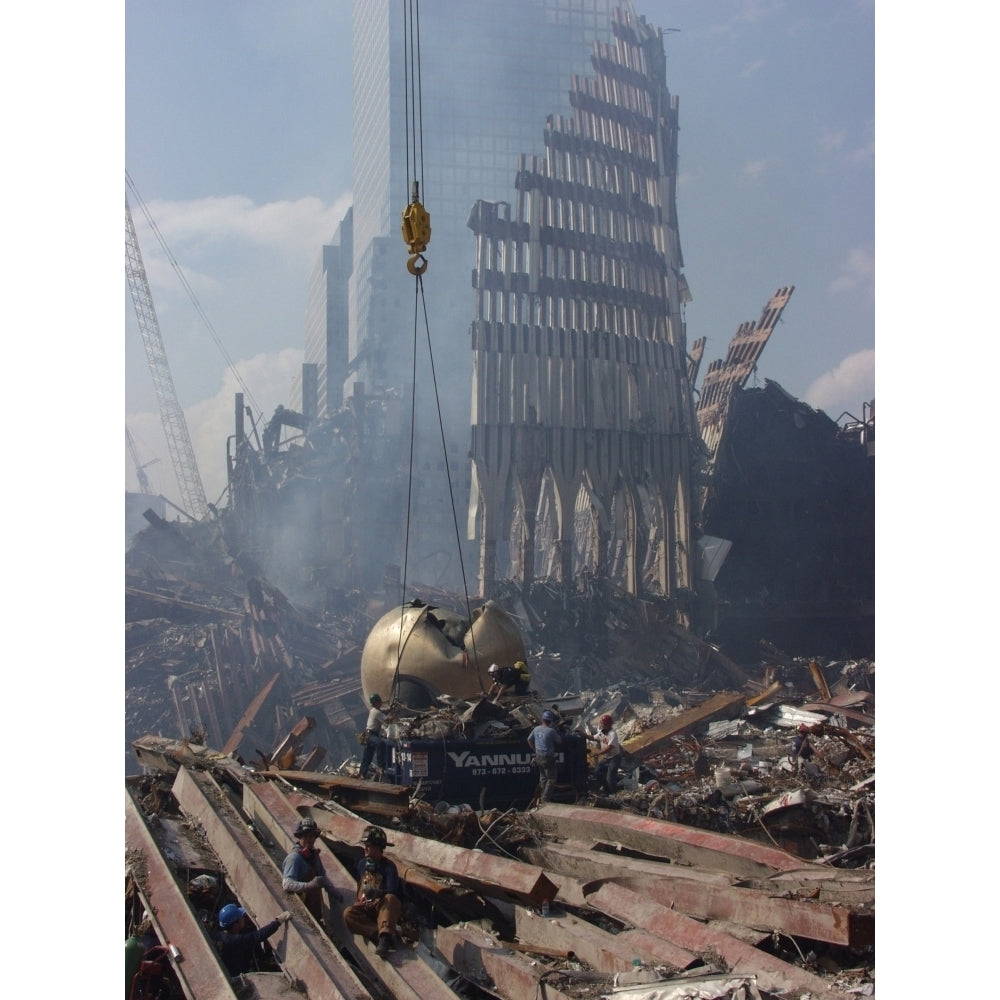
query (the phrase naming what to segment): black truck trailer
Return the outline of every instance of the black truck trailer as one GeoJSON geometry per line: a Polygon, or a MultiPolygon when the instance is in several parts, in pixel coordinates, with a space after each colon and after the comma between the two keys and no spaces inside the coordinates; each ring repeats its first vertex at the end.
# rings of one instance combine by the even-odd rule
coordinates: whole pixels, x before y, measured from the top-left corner
{"type": "MultiPolygon", "coordinates": [[[[446,802],[450,805],[467,804],[476,810],[491,808],[526,808],[534,797],[539,783],[539,771],[533,764],[533,755],[522,734],[515,738],[493,739],[401,739],[390,741],[387,751],[389,767],[385,778],[401,785],[420,788],[420,798],[432,803],[446,802]]],[[[586,739],[579,733],[562,734],[562,741],[558,748],[558,766],[556,784],[551,796],[553,801],[574,802],[586,791],[588,769],[586,739]]]]}

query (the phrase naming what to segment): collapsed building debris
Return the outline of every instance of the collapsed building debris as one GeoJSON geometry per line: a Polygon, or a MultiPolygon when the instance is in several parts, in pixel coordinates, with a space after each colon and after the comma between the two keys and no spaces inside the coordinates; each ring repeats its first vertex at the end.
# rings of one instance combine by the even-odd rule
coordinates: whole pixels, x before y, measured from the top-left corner
{"type": "MultiPolygon", "coordinates": [[[[464,809],[440,811],[411,787],[392,817],[379,810],[374,794],[391,787],[369,782],[373,801],[356,798],[350,811],[340,804],[347,777],[250,768],[206,747],[144,738],[136,742],[137,757],[156,772],[126,781],[134,811],[126,832],[130,876],[140,882],[163,940],[181,941],[187,915],[174,916],[176,889],[162,903],[157,887],[187,854],[175,846],[154,849],[149,841],[190,830],[203,853],[205,839],[220,860],[209,868],[260,924],[280,902],[280,861],[291,845],[291,829],[302,815],[314,818],[335,861],[326,865],[344,900],[349,896],[361,832],[373,820],[389,827],[405,889],[401,952],[382,959],[366,944],[345,934],[334,899],[321,924],[293,904],[292,930],[275,948],[275,960],[308,996],[351,995],[342,977],[359,976],[371,996],[519,997],[545,986],[544,996],[618,997],[623,986],[698,982],[704,996],[818,996],[873,991],[874,889],[873,852],[852,853],[850,842],[874,848],[873,724],[852,723],[806,700],[738,708],[730,695],[697,720],[684,708],[619,704],[626,747],[638,764],[615,802],[544,805],[530,812],[464,809]],[[676,715],[675,741],[693,741],[709,766],[649,779],[665,741],[648,743],[649,756],[639,759],[640,733],[657,728],[656,712],[676,715]],[[734,822],[739,835],[679,823],[669,813],[684,802],[743,816],[765,835],[755,840],[734,822]],[[828,720],[816,723],[816,770],[797,773],[787,759],[787,734],[806,716],[828,720]],[[824,828],[826,856],[790,852],[808,839],[784,811],[805,809],[824,828]],[[355,960],[345,970],[321,941],[327,936],[355,960]],[[298,934],[315,941],[304,952],[298,934]],[[759,789],[742,778],[757,773],[759,789]]],[[[845,699],[842,682],[826,670],[823,679],[832,699],[845,699]]],[[[598,693],[567,724],[580,725],[604,694],[598,693]]],[[[797,664],[800,684],[815,677],[808,664],[797,664]]]]}

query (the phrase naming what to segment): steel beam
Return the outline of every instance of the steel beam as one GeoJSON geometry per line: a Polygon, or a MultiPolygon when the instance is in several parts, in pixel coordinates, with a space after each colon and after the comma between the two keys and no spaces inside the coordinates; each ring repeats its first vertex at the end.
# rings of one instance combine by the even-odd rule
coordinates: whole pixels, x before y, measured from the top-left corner
{"type": "Polygon", "coordinates": [[[809,867],[808,863],[788,852],[752,841],[630,813],[594,808],[547,803],[524,815],[524,822],[545,834],[562,839],[617,844],[653,857],[669,858],[672,862],[726,872],[741,878],[767,877],[781,871],[802,870],[809,867]]]}
{"type": "Polygon", "coordinates": [[[700,960],[696,954],[661,939],[654,939],[648,942],[637,942],[621,934],[616,935],[568,914],[556,914],[545,917],[524,907],[515,907],[516,936],[519,942],[529,945],[538,945],[570,951],[596,971],[607,973],[633,971],[633,960],[637,957],[646,962],[668,965],[679,972],[700,960]]]}
{"type": "Polygon", "coordinates": [[[733,936],[708,927],[694,919],[649,899],[645,893],[638,893],[609,882],[588,897],[592,906],[602,912],[701,956],[708,957],[716,954],[724,961],[731,972],[743,975],[755,975],[761,988],[772,991],[807,990],[822,998],[835,995],[820,977],[781,960],[733,936]]]}
{"type": "MultiPolygon", "coordinates": [[[[595,851],[592,844],[565,841],[558,843],[546,843],[536,847],[522,846],[519,850],[521,856],[558,877],[577,880],[583,884],[615,877],[622,874],[652,878],[667,877],[685,878],[727,886],[732,885],[735,878],[725,873],[675,865],[668,862],[622,856],[618,851],[595,851]]],[[[562,883],[558,899],[566,898],[562,883]]]]}
{"type": "Polygon", "coordinates": [[[235,997],[227,974],[212,943],[191,908],[186,895],[147,827],[145,820],[130,792],[126,788],[125,807],[126,863],[143,895],[152,921],[161,942],[174,944],[180,950],[181,960],[172,962],[172,967],[188,1000],[203,1000],[208,997],[224,1000],[235,997]]]}
{"type": "Polygon", "coordinates": [[[515,1000],[534,998],[541,1000],[571,1000],[570,996],[545,982],[542,978],[547,969],[537,963],[530,964],[515,954],[503,948],[486,932],[471,926],[452,926],[439,928],[436,935],[436,947],[444,959],[459,973],[474,978],[488,976],[497,992],[503,996],[515,1000]]]}
{"type": "Polygon", "coordinates": [[[252,700],[230,735],[222,749],[222,753],[231,754],[237,750],[246,731],[253,722],[275,685],[280,675],[276,672],[252,700]]]}
{"type": "Polygon", "coordinates": [[[364,811],[389,816],[402,816],[408,809],[412,788],[387,783],[367,781],[347,776],[332,775],[327,773],[297,770],[278,769],[266,772],[268,777],[273,776],[284,779],[295,785],[317,789],[333,800],[349,808],[353,806],[362,807],[364,811]]]}
{"type": "MultiPolygon", "coordinates": [[[[395,846],[387,852],[402,870],[412,864],[446,876],[485,895],[524,905],[539,905],[554,898],[559,888],[539,868],[519,861],[512,861],[483,853],[440,843],[426,838],[390,831],[390,837],[395,846]]],[[[325,817],[313,816],[327,836],[344,844],[357,846],[367,822],[331,814],[325,817]]]]}
{"type": "Polygon", "coordinates": [[[689,733],[697,728],[717,719],[728,719],[738,717],[745,714],[746,699],[744,694],[731,692],[718,692],[697,706],[670,717],[660,724],[649,728],[622,743],[623,749],[629,753],[642,759],[659,749],[674,737],[689,733]]]}
{"type": "MultiPolygon", "coordinates": [[[[328,924],[347,945],[363,967],[368,969],[389,988],[394,1000],[458,1000],[457,996],[423,959],[411,949],[403,948],[384,959],[377,955],[373,945],[359,936],[351,935],[343,924],[342,909],[338,907],[329,914],[328,924]]],[[[271,781],[244,785],[243,807],[258,828],[267,830],[282,849],[289,850],[294,842],[290,834],[300,814],[271,781]]],[[[328,877],[334,884],[345,906],[355,898],[356,881],[336,859],[324,865],[328,877]]]]}
{"type": "MultiPolygon", "coordinates": [[[[529,858],[558,876],[563,874],[586,878],[588,882],[610,881],[647,894],[650,898],[692,916],[709,920],[724,920],[769,932],[777,929],[787,934],[840,945],[863,946],[874,943],[874,913],[870,905],[858,910],[813,898],[795,899],[790,891],[778,896],[773,883],[765,883],[766,888],[734,887],[727,875],[658,862],[622,858],[615,854],[575,849],[563,843],[526,850],[529,858]]],[[[813,883],[805,892],[817,891],[813,883]]]]}
{"type": "Polygon", "coordinates": [[[691,916],[708,920],[724,920],[767,932],[777,930],[789,936],[802,937],[842,946],[862,947],[874,944],[875,922],[874,912],[858,913],[847,907],[810,900],[779,898],[757,890],[733,887],[723,888],[678,877],[666,877],[656,880],[645,878],[615,878],[617,884],[645,894],[648,898],[691,916]]]}
{"type": "Polygon", "coordinates": [[[300,901],[282,893],[280,871],[255,838],[248,832],[246,824],[210,775],[180,768],[172,789],[182,810],[201,824],[208,840],[225,867],[229,882],[244,907],[259,927],[286,908],[294,915],[270,940],[279,964],[315,1000],[363,1000],[371,994],[300,901]]]}

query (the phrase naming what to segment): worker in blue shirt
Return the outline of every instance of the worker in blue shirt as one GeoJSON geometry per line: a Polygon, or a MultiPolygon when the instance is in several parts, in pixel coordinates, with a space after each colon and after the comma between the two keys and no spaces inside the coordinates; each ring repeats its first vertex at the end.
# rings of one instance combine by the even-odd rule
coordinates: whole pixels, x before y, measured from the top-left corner
{"type": "Polygon", "coordinates": [[[250,971],[258,952],[260,945],[290,919],[291,915],[289,911],[284,911],[273,920],[258,929],[254,928],[247,916],[245,909],[233,903],[223,906],[218,915],[218,922],[222,932],[217,941],[220,954],[231,978],[250,971]]]}
{"type": "Polygon", "coordinates": [[[542,723],[531,730],[527,739],[528,744],[535,756],[535,761],[540,773],[540,790],[539,801],[544,803],[548,801],[556,780],[557,768],[557,756],[556,749],[562,742],[562,736],[554,729],[555,715],[550,709],[542,712],[542,723]]]}

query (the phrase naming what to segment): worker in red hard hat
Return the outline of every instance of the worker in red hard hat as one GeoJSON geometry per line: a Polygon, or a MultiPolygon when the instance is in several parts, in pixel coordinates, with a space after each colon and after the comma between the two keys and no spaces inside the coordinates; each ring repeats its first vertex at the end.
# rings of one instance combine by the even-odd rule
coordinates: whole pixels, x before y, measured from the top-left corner
{"type": "Polygon", "coordinates": [[[610,795],[617,791],[617,773],[622,753],[619,736],[613,725],[613,717],[609,714],[604,714],[599,719],[597,736],[586,734],[586,740],[598,744],[598,748],[593,755],[596,760],[594,775],[598,782],[610,795]]]}

